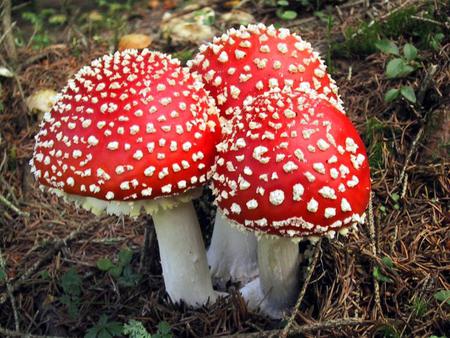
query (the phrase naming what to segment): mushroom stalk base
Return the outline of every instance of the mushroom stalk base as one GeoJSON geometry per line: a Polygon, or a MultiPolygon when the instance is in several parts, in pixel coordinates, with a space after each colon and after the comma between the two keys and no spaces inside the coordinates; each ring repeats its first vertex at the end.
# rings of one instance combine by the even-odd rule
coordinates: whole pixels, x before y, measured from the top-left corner
{"type": "Polygon", "coordinates": [[[157,236],[163,274],[166,290],[172,301],[176,303],[182,301],[191,306],[201,306],[208,302],[214,302],[218,295],[213,289],[209,270],[206,257],[205,248],[198,221],[192,202],[181,203],[175,208],[168,210],[161,210],[153,215],[153,219],[157,236]]]}
{"type": "Polygon", "coordinates": [[[282,318],[285,312],[295,303],[299,290],[299,275],[300,257],[298,244],[287,238],[263,238],[258,240],[258,264],[260,277],[247,285],[241,289],[241,294],[248,303],[249,308],[254,309],[260,308],[262,312],[271,317],[277,319],[282,318]]]}
{"type": "Polygon", "coordinates": [[[257,241],[255,235],[249,232],[240,230],[232,226],[226,218],[222,214],[220,210],[217,211],[211,243],[207,253],[208,262],[210,266],[212,275],[219,286],[224,287],[227,281],[231,280],[246,283],[256,277],[258,273],[257,262],[257,241]]]}

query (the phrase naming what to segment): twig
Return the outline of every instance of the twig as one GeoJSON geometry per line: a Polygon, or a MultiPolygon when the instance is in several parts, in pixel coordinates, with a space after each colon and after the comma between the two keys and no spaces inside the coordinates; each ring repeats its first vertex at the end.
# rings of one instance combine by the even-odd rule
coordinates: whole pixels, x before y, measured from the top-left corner
{"type": "MultiPolygon", "coordinates": [[[[339,319],[320,322],[298,326],[291,330],[290,334],[288,335],[293,336],[310,331],[324,330],[335,329],[340,327],[349,326],[357,326],[362,325],[366,326],[376,324],[380,322],[378,321],[361,319],[359,318],[350,318],[348,319],[339,319]]],[[[221,337],[236,338],[246,338],[265,337],[269,338],[275,337],[279,337],[282,330],[271,330],[269,331],[265,331],[253,333],[247,333],[231,335],[221,337]]]]}
{"type": "Polygon", "coordinates": [[[427,72],[423,81],[418,91],[417,98],[418,103],[421,105],[423,104],[423,101],[425,97],[426,92],[428,89],[434,76],[437,71],[438,67],[437,65],[431,65],[427,71],[427,72]]]}
{"type": "Polygon", "coordinates": [[[154,228],[150,225],[152,224],[152,220],[148,220],[145,224],[144,235],[144,242],[142,247],[140,256],[139,269],[138,268],[139,273],[141,273],[148,270],[148,258],[153,241],[154,233],[154,228]]]}
{"type": "Polygon", "coordinates": [[[14,331],[4,328],[0,326],[0,334],[6,336],[14,337],[31,338],[63,338],[65,337],[53,336],[36,335],[20,332],[18,330],[14,331]]]}
{"type": "MultiPolygon", "coordinates": [[[[374,257],[377,257],[376,232],[374,219],[372,199],[373,194],[371,193],[370,195],[368,211],[368,218],[370,237],[370,245],[372,253],[374,257]]],[[[375,296],[375,300],[376,308],[382,313],[381,305],[380,290],[378,280],[377,280],[374,275],[373,279],[375,296]]]]}
{"type": "Polygon", "coordinates": [[[29,217],[29,213],[28,212],[24,212],[22,211],[2,195],[0,195],[0,202],[4,204],[4,205],[8,207],[20,216],[27,217],[29,217]]]}
{"type": "Polygon", "coordinates": [[[20,330],[20,324],[15,300],[9,280],[9,279],[6,273],[6,264],[4,260],[2,250],[0,245],[0,269],[4,271],[5,277],[5,282],[8,296],[9,296],[13,313],[15,325],[15,330],[18,331],[20,330]]]}
{"type": "Polygon", "coordinates": [[[280,337],[285,338],[287,337],[292,326],[294,322],[299,310],[308,286],[312,275],[315,269],[316,264],[319,256],[322,238],[320,238],[315,247],[312,260],[307,269],[307,273],[300,293],[296,303],[294,307],[294,311],[288,320],[287,324],[281,333],[280,337]]]}
{"type": "MultiPolygon", "coordinates": [[[[11,292],[14,292],[19,289],[24,282],[32,275],[36,272],[41,265],[49,259],[53,257],[61,248],[71,241],[73,241],[81,232],[85,230],[81,226],[76,230],[72,231],[68,236],[63,239],[58,239],[60,240],[55,241],[53,247],[44,255],[29,268],[17,279],[16,279],[14,283],[11,287],[11,292]]],[[[5,297],[0,296],[0,304],[4,303],[5,297]]]]}
{"type": "MultiPolygon", "coordinates": [[[[404,180],[407,167],[412,156],[415,152],[420,139],[424,132],[427,123],[423,123],[411,145],[411,147],[407,155],[401,172],[399,176],[398,185],[405,185],[404,180]]],[[[418,105],[422,106],[425,95],[432,81],[433,77],[437,71],[438,68],[437,65],[431,65],[428,70],[424,79],[418,91],[417,100],[418,105]]],[[[424,116],[425,121],[427,116],[424,116]]]]}
{"type": "Polygon", "coordinates": [[[5,48],[9,58],[14,64],[17,58],[17,53],[15,45],[14,37],[12,33],[11,12],[11,0],[2,0],[2,9],[3,7],[2,16],[2,20],[3,30],[6,34],[5,41],[5,48]]]}

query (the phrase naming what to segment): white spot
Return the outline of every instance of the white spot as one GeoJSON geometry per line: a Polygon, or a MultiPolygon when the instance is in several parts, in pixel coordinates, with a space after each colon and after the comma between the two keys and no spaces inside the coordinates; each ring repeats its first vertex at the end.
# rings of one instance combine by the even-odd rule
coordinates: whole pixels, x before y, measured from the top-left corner
{"type": "Polygon", "coordinates": [[[330,208],[325,208],[325,212],[324,215],[326,219],[331,218],[335,216],[336,214],[336,210],[337,209],[333,208],[328,207],[330,208]]]}
{"type": "Polygon", "coordinates": [[[307,204],[307,210],[314,213],[317,212],[318,208],[318,206],[319,206],[317,201],[313,198],[311,198],[311,199],[307,204]]]}
{"type": "Polygon", "coordinates": [[[279,205],[283,203],[285,196],[284,197],[284,193],[282,190],[276,189],[278,190],[271,191],[269,197],[269,201],[274,205],[279,205]]]}
{"type": "Polygon", "coordinates": [[[300,201],[302,196],[304,193],[304,188],[302,184],[298,183],[293,186],[293,200],[296,201],[300,201]]]}
{"type": "Polygon", "coordinates": [[[332,199],[336,199],[337,197],[335,191],[335,190],[330,187],[326,186],[323,186],[319,191],[320,194],[325,198],[332,199]]]}
{"type": "Polygon", "coordinates": [[[249,210],[256,209],[258,206],[258,202],[254,199],[247,201],[246,205],[249,210]]]}
{"type": "Polygon", "coordinates": [[[239,214],[241,213],[241,208],[238,204],[234,203],[232,204],[230,209],[232,213],[239,214]]]}
{"type": "Polygon", "coordinates": [[[341,208],[342,212],[352,211],[350,203],[346,200],[348,199],[342,198],[341,203],[341,208]]]}

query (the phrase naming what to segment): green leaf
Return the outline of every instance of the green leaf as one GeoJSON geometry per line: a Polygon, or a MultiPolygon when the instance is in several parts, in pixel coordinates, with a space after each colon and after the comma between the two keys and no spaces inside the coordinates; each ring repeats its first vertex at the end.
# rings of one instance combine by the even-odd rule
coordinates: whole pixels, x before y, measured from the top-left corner
{"type": "Polygon", "coordinates": [[[139,281],[141,276],[138,274],[134,273],[131,266],[127,265],[128,266],[125,266],[122,272],[122,274],[118,279],[119,284],[120,284],[126,287],[132,287],[137,285],[139,281]]]}
{"type": "Polygon", "coordinates": [[[81,285],[82,281],[81,278],[74,268],[73,267],[63,274],[63,275],[60,282],[60,286],[62,287],[65,294],[75,296],[79,296],[81,293],[81,285]]]}
{"type": "Polygon", "coordinates": [[[127,248],[120,250],[119,255],[118,253],[119,261],[119,265],[123,267],[126,265],[130,264],[132,257],[133,254],[131,250],[127,248]]]}
{"type": "Polygon", "coordinates": [[[285,0],[278,0],[277,3],[278,6],[282,6],[283,7],[289,6],[289,2],[285,0]]]}
{"type": "Polygon", "coordinates": [[[0,269],[0,281],[2,281],[6,280],[7,277],[6,272],[1,266],[0,269]]]}
{"type": "Polygon", "coordinates": [[[406,63],[406,61],[400,58],[396,58],[389,61],[386,68],[386,74],[389,79],[402,77],[407,75],[414,71],[414,68],[406,63]]]}
{"type": "Polygon", "coordinates": [[[427,304],[423,299],[419,298],[416,299],[415,298],[412,304],[414,314],[418,317],[423,317],[427,311],[427,304]]]}
{"type": "Polygon", "coordinates": [[[393,41],[385,39],[383,39],[375,42],[375,44],[376,48],[380,50],[382,52],[388,54],[399,55],[399,50],[397,46],[393,41]]]}
{"type": "Polygon", "coordinates": [[[414,103],[416,102],[416,98],[415,93],[412,87],[408,86],[403,86],[400,90],[402,96],[406,99],[412,103],[414,103]]]}
{"type": "Polygon", "coordinates": [[[123,334],[127,335],[131,338],[152,338],[152,337],[145,328],[142,322],[135,320],[131,319],[130,321],[123,326],[123,334]]]}
{"type": "Polygon", "coordinates": [[[380,268],[377,266],[375,266],[373,271],[373,275],[375,279],[376,279],[379,281],[388,283],[392,283],[393,281],[392,279],[382,273],[380,268]]]}
{"type": "Polygon", "coordinates": [[[385,102],[391,102],[395,100],[399,95],[400,94],[400,90],[396,88],[390,88],[386,93],[384,97],[385,102]]]}
{"type": "Polygon", "coordinates": [[[382,261],[386,267],[390,268],[391,269],[395,268],[394,267],[394,265],[392,259],[388,256],[384,256],[382,259],[382,261]]]}
{"type": "Polygon", "coordinates": [[[392,193],[391,197],[394,202],[396,202],[400,199],[400,195],[397,193],[392,193]]]}
{"type": "Polygon", "coordinates": [[[108,271],[111,275],[112,276],[117,279],[118,278],[121,276],[123,269],[123,267],[121,266],[114,266],[108,271]]]}
{"type": "Polygon", "coordinates": [[[412,60],[416,59],[418,52],[414,45],[408,43],[406,44],[405,44],[403,49],[403,53],[405,57],[408,61],[412,61],[412,60]]]}
{"type": "Polygon", "coordinates": [[[386,68],[386,74],[388,78],[394,78],[399,77],[401,73],[404,66],[404,62],[403,60],[399,58],[396,58],[389,61],[386,68]]]}
{"type": "Polygon", "coordinates": [[[277,8],[276,15],[281,19],[287,21],[294,20],[297,16],[297,12],[290,10],[284,10],[280,8],[278,10],[277,8]]]}
{"type": "Polygon", "coordinates": [[[440,290],[434,294],[434,298],[440,302],[446,302],[449,306],[450,304],[450,290],[440,290]]]}
{"type": "Polygon", "coordinates": [[[113,269],[114,265],[110,259],[106,258],[102,258],[98,260],[97,259],[96,264],[97,268],[102,271],[109,271],[112,267],[113,269]]]}

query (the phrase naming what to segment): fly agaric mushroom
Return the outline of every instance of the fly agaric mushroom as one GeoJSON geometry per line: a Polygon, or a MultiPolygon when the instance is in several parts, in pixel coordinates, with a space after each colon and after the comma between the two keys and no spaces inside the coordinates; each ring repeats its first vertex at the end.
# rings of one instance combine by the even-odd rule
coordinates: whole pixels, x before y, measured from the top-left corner
{"type": "Polygon", "coordinates": [[[35,176],[41,184],[68,200],[74,201],[97,214],[104,210],[111,214],[128,214],[136,217],[143,208],[152,215],[158,240],[164,279],[167,292],[173,302],[183,301],[190,305],[201,305],[217,297],[213,290],[201,233],[191,200],[195,197],[195,188],[207,181],[207,174],[213,161],[214,147],[220,134],[216,109],[214,103],[203,88],[198,76],[181,67],[179,61],[163,54],[144,50],[128,50],[99,58],[80,70],[69,82],[59,95],[50,113],[46,114],[37,135],[33,157],[30,163],[35,176]]]}
{"type": "Polygon", "coordinates": [[[327,72],[326,67],[317,52],[313,51],[311,44],[305,41],[299,36],[285,28],[276,29],[272,25],[267,27],[262,23],[255,25],[242,26],[237,30],[232,28],[220,37],[214,38],[213,42],[200,46],[200,52],[187,64],[191,69],[202,75],[206,89],[210,91],[212,97],[216,98],[217,104],[222,116],[230,118],[235,107],[241,107],[251,97],[257,96],[273,88],[288,86],[292,88],[312,89],[327,96],[332,103],[338,105],[340,101],[337,94],[337,87],[327,72]]]}
{"type": "Polygon", "coordinates": [[[277,319],[294,302],[298,289],[299,254],[298,241],[304,237],[327,236],[332,239],[337,232],[345,234],[350,226],[363,222],[370,191],[370,174],[364,145],[349,119],[323,96],[309,90],[305,92],[284,92],[274,90],[257,97],[253,103],[236,113],[228,128],[223,128],[224,140],[217,146],[218,152],[213,180],[213,190],[218,207],[228,220],[239,229],[253,231],[259,237],[257,250],[260,278],[246,285],[241,291],[251,307],[261,306],[262,311],[277,319]]]}
{"type": "MultiPolygon", "coordinates": [[[[300,36],[283,28],[277,29],[272,26],[267,27],[263,24],[242,26],[238,30],[232,29],[220,37],[216,37],[212,43],[201,46],[200,51],[193,60],[187,63],[191,69],[202,75],[206,88],[216,100],[222,117],[230,120],[237,107],[241,108],[247,103],[251,102],[252,98],[278,86],[288,86],[292,88],[312,89],[324,94],[334,104],[340,106],[341,102],[337,94],[337,87],[327,72],[325,66],[318,53],[314,51],[309,43],[302,40],[300,36]]],[[[219,210],[216,217],[211,244],[208,250],[208,261],[211,267],[212,275],[221,282],[231,279],[243,282],[250,280],[257,274],[256,264],[256,240],[252,234],[239,235],[224,219],[219,210]],[[233,250],[228,249],[232,246],[233,250]]]]}

